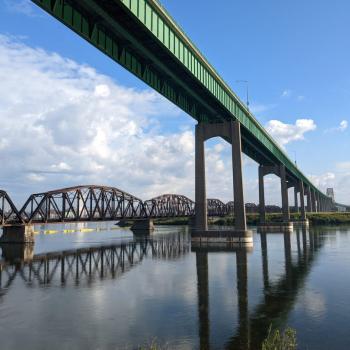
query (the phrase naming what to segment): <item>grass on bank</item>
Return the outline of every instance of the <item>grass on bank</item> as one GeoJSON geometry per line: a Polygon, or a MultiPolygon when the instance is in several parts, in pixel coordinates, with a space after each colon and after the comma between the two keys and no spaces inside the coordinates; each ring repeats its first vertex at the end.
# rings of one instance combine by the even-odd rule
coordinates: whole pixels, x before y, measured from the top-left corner
{"type": "Polygon", "coordinates": [[[297,350],[297,345],[296,332],[293,328],[288,328],[281,332],[277,329],[277,330],[272,331],[270,326],[270,328],[268,334],[268,335],[263,342],[262,345],[261,349],[264,350],[297,350]]]}
{"type": "MultiPolygon", "coordinates": [[[[261,346],[261,350],[297,350],[297,344],[296,331],[290,327],[286,328],[283,332],[277,329],[272,331],[271,325],[267,336],[263,341],[261,346]]],[[[167,346],[162,346],[158,344],[156,340],[154,340],[148,345],[142,346],[137,349],[140,350],[158,350],[171,349],[167,346]]]]}
{"type": "MultiPolygon", "coordinates": [[[[333,212],[327,213],[308,213],[307,216],[311,225],[329,225],[350,224],[350,212],[343,213],[333,212]]],[[[155,219],[155,224],[160,225],[188,225],[190,221],[190,218],[182,217],[184,218],[155,219]]],[[[209,225],[228,226],[234,226],[235,221],[233,216],[226,216],[228,217],[216,218],[209,218],[209,225]]],[[[266,222],[269,223],[282,222],[282,214],[278,213],[274,213],[272,214],[266,214],[266,222]]],[[[247,214],[247,225],[255,225],[259,224],[259,214],[247,214]]],[[[291,213],[291,219],[296,221],[300,219],[300,214],[295,213],[291,213]]]]}

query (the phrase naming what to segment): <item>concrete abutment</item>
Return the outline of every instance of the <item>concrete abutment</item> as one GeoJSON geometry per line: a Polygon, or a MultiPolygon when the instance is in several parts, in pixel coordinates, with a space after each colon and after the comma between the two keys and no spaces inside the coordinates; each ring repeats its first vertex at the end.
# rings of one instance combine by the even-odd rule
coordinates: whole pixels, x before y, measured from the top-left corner
{"type": "Polygon", "coordinates": [[[34,225],[28,224],[17,224],[19,225],[4,226],[3,229],[3,233],[0,239],[0,243],[12,243],[25,244],[23,243],[33,244],[34,242],[34,225]]]}

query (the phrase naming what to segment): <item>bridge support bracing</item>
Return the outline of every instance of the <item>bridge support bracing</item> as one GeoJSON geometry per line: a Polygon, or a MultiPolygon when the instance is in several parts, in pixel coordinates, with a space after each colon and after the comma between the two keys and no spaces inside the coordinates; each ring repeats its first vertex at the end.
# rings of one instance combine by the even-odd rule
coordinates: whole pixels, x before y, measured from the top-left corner
{"type": "Polygon", "coordinates": [[[0,239],[0,243],[21,243],[19,244],[30,243],[30,244],[34,243],[34,226],[30,224],[20,224],[18,225],[4,226],[3,229],[3,233],[0,239]]]}
{"type": "Polygon", "coordinates": [[[282,203],[282,210],[283,222],[289,222],[290,220],[290,214],[288,196],[288,187],[286,179],[286,170],[284,165],[281,165],[280,168],[281,189],[282,203]]]}
{"type": "Polygon", "coordinates": [[[252,232],[247,230],[243,186],[241,138],[240,125],[238,120],[212,124],[200,122],[196,125],[195,134],[195,226],[192,236],[192,240],[220,241],[227,240],[250,243],[252,239],[252,232]],[[207,223],[207,204],[206,191],[205,168],[205,141],[213,137],[221,137],[231,143],[232,147],[233,188],[234,196],[234,208],[235,226],[234,231],[209,231],[207,223]]]}
{"type": "Polygon", "coordinates": [[[259,214],[260,222],[261,224],[265,224],[266,220],[266,213],[265,202],[264,183],[264,170],[262,165],[260,165],[259,168],[258,172],[259,180],[259,214]]]}
{"type": "Polygon", "coordinates": [[[259,231],[262,232],[272,230],[287,230],[289,231],[293,229],[293,224],[290,220],[290,215],[288,199],[288,187],[291,187],[291,184],[287,182],[286,174],[286,170],[284,166],[270,165],[259,165],[259,206],[260,220],[259,231]],[[274,174],[280,177],[281,181],[282,210],[282,223],[266,223],[265,199],[264,194],[264,176],[269,174],[274,174]]]}

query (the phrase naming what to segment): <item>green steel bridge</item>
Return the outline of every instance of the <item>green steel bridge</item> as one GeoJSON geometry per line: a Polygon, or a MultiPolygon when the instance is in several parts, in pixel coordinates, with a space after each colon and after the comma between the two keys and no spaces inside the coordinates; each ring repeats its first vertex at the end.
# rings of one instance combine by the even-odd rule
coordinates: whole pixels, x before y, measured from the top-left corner
{"type": "Polygon", "coordinates": [[[314,185],[297,167],[257,120],[198,49],[157,0],[31,0],[36,4],[112,59],[176,105],[192,117],[197,120],[196,132],[196,227],[198,231],[207,232],[207,215],[205,183],[205,167],[204,142],[211,137],[220,136],[232,144],[234,191],[236,226],[237,231],[246,231],[246,225],[243,192],[241,151],[259,163],[259,198],[262,224],[265,216],[264,184],[263,176],[272,173],[281,178],[281,190],[284,221],[289,222],[288,188],[294,187],[296,201],[299,194],[302,217],[306,219],[304,200],[306,194],[308,211],[327,211],[331,206],[330,198],[314,185]]]}

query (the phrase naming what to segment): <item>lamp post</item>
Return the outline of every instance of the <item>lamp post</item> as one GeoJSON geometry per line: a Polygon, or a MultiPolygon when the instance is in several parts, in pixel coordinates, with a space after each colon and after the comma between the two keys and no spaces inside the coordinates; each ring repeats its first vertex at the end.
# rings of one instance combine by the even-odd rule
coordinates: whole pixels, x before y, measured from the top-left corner
{"type": "Polygon", "coordinates": [[[296,151],[294,150],[291,151],[294,153],[294,161],[296,166],[297,166],[297,162],[296,151]]]}
{"type": "Polygon", "coordinates": [[[237,80],[236,83],[242,83],[246,84],[246,100],[247,108],[249,111],[249,82],[246,80],[237,80]]]}

